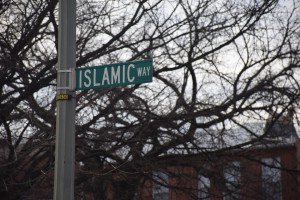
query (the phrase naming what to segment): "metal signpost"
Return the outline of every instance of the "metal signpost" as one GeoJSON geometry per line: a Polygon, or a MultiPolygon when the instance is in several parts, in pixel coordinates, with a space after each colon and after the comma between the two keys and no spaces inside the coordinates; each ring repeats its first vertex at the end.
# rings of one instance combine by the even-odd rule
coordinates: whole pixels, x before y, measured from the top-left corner
{"type": "Polygon", "coordinates": [[[75,158],[75,110],[76,106],[75,89],[72,76],[72,72],[76,65],[76,1],[72,0],[59,0],[59,40],[58,55],[57,88],[57,105],[56,128],[55,164],[54,189],[54,200],[74,200],[74,170],[75,166],[74,162],[75,158]]]}
{"type": "Polygon", "coordinates": [[[59,0],[59,36],[58,59],[57,82],[57,98],[56,134],[55,157],[54,192],[54,200],[74,200],[75,151],[75,120],[76,98],[75,90],[95,89],[98,88],[152,82],[153,70],[152,59],[147,60],[113,64],[93,67],[78,68],[75,73],[76,59],[76,1],[72,0],[59,0]]]}
{"type": "Polygon", "coordinates": [[[93,89],[114,86],[128,85],[135,84],[143,83],[152,82],[153,72],[153,63],[151,59],[147,60],[137,61],[122,63],[116,63],[108,65],[80,68],[76,69],[76,89],[79,90],[93,89]]]}

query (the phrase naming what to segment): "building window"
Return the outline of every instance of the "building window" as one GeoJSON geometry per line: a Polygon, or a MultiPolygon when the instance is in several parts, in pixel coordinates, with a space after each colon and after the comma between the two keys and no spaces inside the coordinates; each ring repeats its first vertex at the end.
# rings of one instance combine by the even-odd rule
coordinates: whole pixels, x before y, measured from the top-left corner
{"type": "Polygon", "coordinates": [[[240,172],[240,163],[241,162],[236,161],[232,162],[225,167],[224,172],[225,189],[223,193],[223,200],[235,200],[240,199],[240,181],[241,177],[240,172]]]}
{"type": "Polygon", "coordinates": [[[201,175],[199,175],[198,178],[198,198],[202,200],[210,200],[210,179],[208,177],[201,175]]]}
{"type": "Polygon", "coordinates": [[[168,200],[169,189],[168,186],[168,174],[164,172],[157,172],[153,173],[153,200],[168,200]]]}
{"type": "Polygon", "coordinates": [[[262,187],[263,199],[268,200],[280,200],[282,199],[281,180],[281,173],[280,169],[281,165],[280,162],[280,158],[265,158],[267,159],[262,159],[262,187]]]}

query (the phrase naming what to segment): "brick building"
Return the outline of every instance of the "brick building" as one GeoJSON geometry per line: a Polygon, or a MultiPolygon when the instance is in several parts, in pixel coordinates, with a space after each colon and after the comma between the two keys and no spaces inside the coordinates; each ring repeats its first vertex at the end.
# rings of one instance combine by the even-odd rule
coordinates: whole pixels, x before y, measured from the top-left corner
{"type": "MultiPolygon", "coordinates": [[[[272,124],[268,122],[265,125],[265,138],[256,141],[249,147],[244,147],[237,149],[217,150],[210,152],[204,152],[200,154],[191,156],[190,155],[182,156],[180,165],[176,165],[176,160],[172,164],[163,169],[153,172],[152,178],[144,179],[136,195],[135,199],[148,200],[192,200],[196,199],[217,200],[231,200],[235,199],[252,200],[295,200],[300,197],[299,190],[299,177],[297,155],[299,155],[299,140],[293,123],[286,116],[280,118],[277,122],[272,124]]],[[[172,157],[169,162],[172,163],[172,157]]]]}

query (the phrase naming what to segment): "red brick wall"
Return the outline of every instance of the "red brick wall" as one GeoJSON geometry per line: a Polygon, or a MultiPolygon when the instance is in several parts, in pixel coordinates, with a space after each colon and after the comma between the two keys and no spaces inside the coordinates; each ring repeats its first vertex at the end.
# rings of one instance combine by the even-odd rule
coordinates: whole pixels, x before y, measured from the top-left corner
{"type": "MultiPolygon", "coordinates": [[[[258,149],[254,149],[229,155],[221,155],[215,168],[219,171],[215,171],[215,177],[220,176],[217,174],[222,174],[220,165],[232,161],[240,161],[241,171],[241,195],[242,195],[241,199],[246,200],[253,200],[262,199],[262,194],[261,163],[260,163],[263,158],[271,158],[280,157],[282,169],[281,174],[281,181],[283,200],[292,200],[297,199],[297,176],[296,172],[297,168],[296,151],[296,147],[292,146],[286,146],[284,147],[258,149]]],[[[196,199],[198,192],[197,193],[198,175],[197,171],[194,167],[186,166],[173,166],[168,168],[169,174],[169,182],[170,186],[169,193],[169,200],[191,200],[196,199]]],[[[222,200],[222,189],[218,179],[211,179],[211,200],[222,200]]],[[[152,180],[146,180],[140,192],[140,199],[145,200],[152,200],[152,180]]],[[[194,159],[197,160],[196,156],[194,159]]]]}

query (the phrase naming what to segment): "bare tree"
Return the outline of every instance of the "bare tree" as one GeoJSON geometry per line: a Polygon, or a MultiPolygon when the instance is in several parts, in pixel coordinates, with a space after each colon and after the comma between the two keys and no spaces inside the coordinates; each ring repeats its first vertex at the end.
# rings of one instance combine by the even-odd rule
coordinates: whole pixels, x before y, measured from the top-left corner
{"type": "MultiPolygon", "coordinates": [[[[210,156],[208,152],[245,148],[264,138],[266,134],[259,134],[255,128],[246,126],[246,122],[265,122],[271,113],[284,113],[292,107],[298,115],[299,79],[299,5],[297,1],[282,2],[278,0],[252,1],[225,1],[219,0],[179,1],[157,0],[150,1],[138,0],[99,1],[79,0],[77,4],[77,66],[90,66],[125,61],[152,58],[154,62],[154,83],[102,89],[77,91],[76,144],[76,178],[77,196],[93,195],[95,199],[107,199],[107,190],[123,192],[114,193],[114,199],[132,199],[141,181],[152,176],[152,171],[164,168],[174,163],[179,164],[184,161],[181,156],[203,154],[210,156]],[[244,129],[243,135],[235,133],[236,128],[244,129]]],[[[6,199],[52,198],[55,127],[55,111],[56,105],[55,94],[58,35],[58,0],[16,1],[2,1],[0,9],[0,83],[1,87],[0,102],[0,123],[1,137],[7,144],[8,152],[1,164],[1,196],[6,199]],[[43,187],[46,191],[41,193],[43,187]]],[[[273,117],[270,121],[276,121],[279,117],[273,117]]]]}

